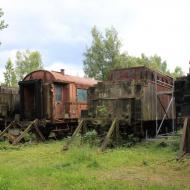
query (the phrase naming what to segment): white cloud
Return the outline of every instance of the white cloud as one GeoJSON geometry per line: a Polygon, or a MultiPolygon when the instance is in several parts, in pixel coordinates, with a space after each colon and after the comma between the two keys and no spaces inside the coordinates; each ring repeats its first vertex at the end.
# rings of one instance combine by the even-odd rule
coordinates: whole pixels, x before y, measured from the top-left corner
{"type": "Polygon", "coordinates": [[[82,67],[67,63],[59,62],[55,62],[50,65],[48,66],[45,66],[45,69],[51,71],[61,71],[59,70],[63,69],[65,70],[65,74],[76,76],[78,76],[83,77],[84,75],[83,69],[82,67]]]}

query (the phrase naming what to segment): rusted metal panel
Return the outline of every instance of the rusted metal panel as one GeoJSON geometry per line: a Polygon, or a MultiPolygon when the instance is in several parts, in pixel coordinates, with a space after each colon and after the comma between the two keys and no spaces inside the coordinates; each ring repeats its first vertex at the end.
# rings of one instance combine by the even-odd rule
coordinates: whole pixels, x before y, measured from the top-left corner
{"type": "Polygon", "coordinates": [[[157,76],[157,77],[160,81],[165,82],[167,84],[173,84],[173,78],[168,75],[166,75],[157,71],[151,69],[144,66],[139,66],[141,67],[134,67],[122,69],[117,69],[112,71],[109,77],[109,80],[127,80],[144,80],[155,81],[155,72],[157,76]]]}

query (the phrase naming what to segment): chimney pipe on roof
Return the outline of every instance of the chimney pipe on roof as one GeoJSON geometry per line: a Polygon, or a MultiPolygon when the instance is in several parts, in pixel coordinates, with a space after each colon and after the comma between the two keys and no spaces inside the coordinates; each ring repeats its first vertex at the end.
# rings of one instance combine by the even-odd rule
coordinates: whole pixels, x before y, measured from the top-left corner
{"type": "Polygon", "coordinates": [[[64,75],[65,74],[65,70],[63,69],[61,69],[60,72],[64,75]]]}

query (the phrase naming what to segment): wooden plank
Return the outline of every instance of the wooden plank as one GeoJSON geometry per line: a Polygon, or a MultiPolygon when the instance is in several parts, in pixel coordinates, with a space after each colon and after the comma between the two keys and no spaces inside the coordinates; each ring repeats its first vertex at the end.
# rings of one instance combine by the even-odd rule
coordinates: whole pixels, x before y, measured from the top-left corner
{"type": "Polygon", "coordinates": [[[15,124],[15,121],[11,122],[0,134],[0,137],[4,135],[11,126],[15,124]]]}
{"type": "Polygon", "coordinates": [[[172,95],[172,91],[159,91],[161,92],[157,92],[157,95],[172,95]]]}
{"type": "Polygon", "coordinates": [[[35,129],[36,131],[40,137],[42,141],[45,141],[46,140],[44,136],[41,132],[38,126],[35,125],[35,129]]]}
{"type": "Polygon", "coordinates": [[[38,119],[33,120],[35,121],[30,122],[30,124],[28,126],[20,136],[15,140],[14,139],[13,145],[15,145],[20,142],[20,141],[26,134],[35,124],[36,126],[36,124],[38,120],[38,119]]]}
{"type": "Polygon", "coordinates": [[[114,119],[110,128],[109,129],[109,130],[104,140],[100,149],[102,151],[104,151],[108,144],[110,138],[113,133],[113,132],[117,125],[116,124],[116,119],[114,119]]]}
{"type": "Polygon", "coordinates": [[[167,113],[161,101],[159,96],[157,96],[157,97],[162,108],[167,117],[168,118],[169,118],[167,113]]]}
{"type": "Polygon", "coordinates": [[[70,144],[72,143],[76,136],[80,131],[83,126],[84,122],[84,120],[81,120],[79,124],[75,130],[73,134],[67,143],[63,146],[63,150],[66,151],[64,150],[68,150],[70,144]]]}

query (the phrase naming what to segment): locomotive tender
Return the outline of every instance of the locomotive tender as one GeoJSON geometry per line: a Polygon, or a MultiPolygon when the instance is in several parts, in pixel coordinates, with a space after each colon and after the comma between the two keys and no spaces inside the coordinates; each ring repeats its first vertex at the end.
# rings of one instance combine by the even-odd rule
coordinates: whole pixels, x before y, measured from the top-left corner
{"type": "MultiPolygon", "coordinates": [[[[88,93],[88,102],[89,106],[88,115],[94,118],[100,119],[106,117],[113,120],[115,118],[120,121],[120,125],[123,131],[127,133],[134,133],[143,137],[147,131],[150,136],[154,136],[156,131],[156,123],[155,125],[156,119],[159,125],[161,121],[165,114],[172,97],[170,93],[166,93],[172,91],[173,83],[173,78],[151,69],[144,66],[130,68],[113,70],[110,74],[109,79],[106,81],[100,82],[94,86],[89,88],[88,93]],[[157,95],[160,93],[162,95],[157,95]]],[[[174,119],[175,115],[172,114],[172,109],[168,109],[167,117],[164,123],[166,127],[163,127],[161,132],[168,132],[170,127],[169,123],[174,119]]]]}

